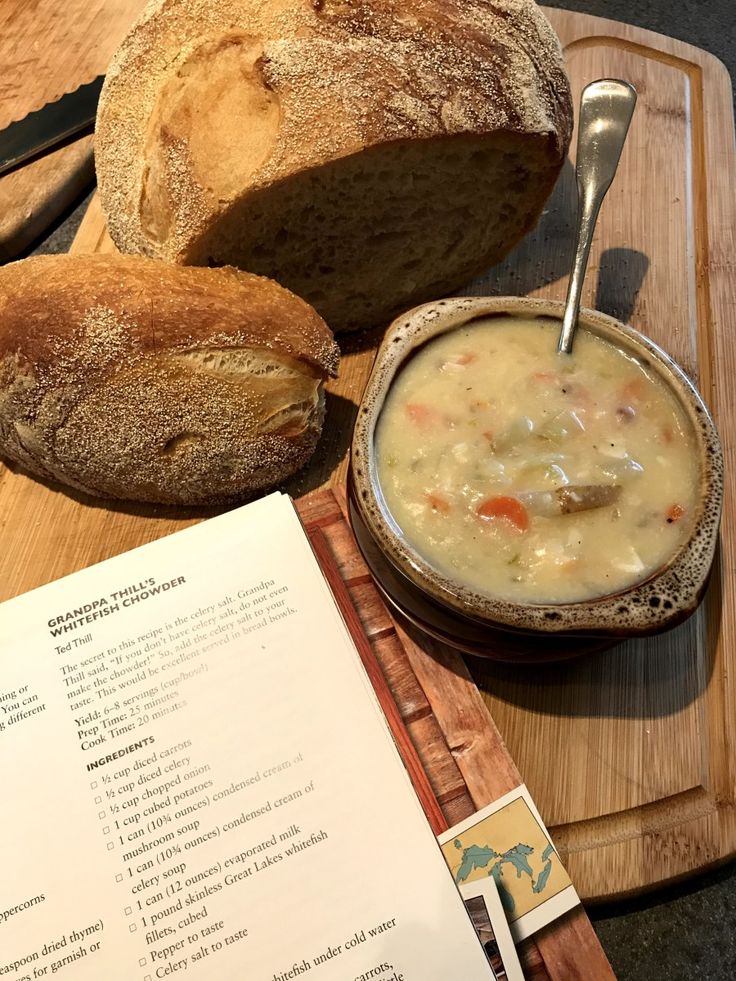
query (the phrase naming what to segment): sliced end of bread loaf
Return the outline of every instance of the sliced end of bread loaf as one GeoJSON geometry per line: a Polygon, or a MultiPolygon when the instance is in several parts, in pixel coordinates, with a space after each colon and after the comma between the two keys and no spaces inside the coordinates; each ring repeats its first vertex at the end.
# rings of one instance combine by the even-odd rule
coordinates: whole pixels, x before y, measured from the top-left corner
{"type": "Polygon", "coordinates": [[[457,136],[384,144],[294,176],[264,190],[242,196],[225,209],[178,259],[186,263],[215,266],[229,264],[274,278],[312,304],[334,330],[346,331],[386,321],[400,310],[455,289],[503,257],[535,223],[559,172],[559,147],[553,136],[499,132],[484,136],[457,136]]]}

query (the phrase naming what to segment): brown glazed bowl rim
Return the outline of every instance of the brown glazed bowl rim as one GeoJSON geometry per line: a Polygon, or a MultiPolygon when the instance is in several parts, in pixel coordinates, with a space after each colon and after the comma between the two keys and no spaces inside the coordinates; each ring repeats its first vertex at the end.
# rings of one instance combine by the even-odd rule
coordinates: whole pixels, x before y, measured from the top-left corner
{"type": "Polygon", "coordinates": [[[522,604],[482,594],[437,570],[406,541],[382,496],[374,450],[374,432],[388,390],[399,369],[414,350],[436,336],[486,316],[550,317],[561,320],[565,305],[558,301],[524,297],[455,297],[417,306],[392,322],[379,349],[358,412],[352,440],[350,467],[354,502],[369,533],[391,564],[432,600],[453,611],[494,628],[536,634],[560,634],[627,637],[657,633],[685,620],[696,608],[705,591],[717,544],[723,492],[723,455],[717,430],[704,402],[691,381],[666,352],[645,335],[601,312],[583,309],[578,317],[580,326],[631,351],[669,386],[691,423],[701,464],[700,493],[692,533],[668,563],[643,581],[617,593],[578,602],[553,604],[522,604]]]}

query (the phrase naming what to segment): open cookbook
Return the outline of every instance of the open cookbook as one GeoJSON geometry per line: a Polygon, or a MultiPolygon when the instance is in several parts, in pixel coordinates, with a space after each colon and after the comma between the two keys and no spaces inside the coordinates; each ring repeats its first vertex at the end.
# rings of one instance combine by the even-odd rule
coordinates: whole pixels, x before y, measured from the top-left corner
{"type": "Polygon", "coordinates": [[[59,975],[74,979],[231,978],[276,981],[298,978],[373,981],[471,981],[493,977],[492,969],[417,798],[372,687],[289,498],[276,494],[7,601],[0,606],[0,741],[5,801],[0,842],[0,973],[16,981],[59,975]]]}

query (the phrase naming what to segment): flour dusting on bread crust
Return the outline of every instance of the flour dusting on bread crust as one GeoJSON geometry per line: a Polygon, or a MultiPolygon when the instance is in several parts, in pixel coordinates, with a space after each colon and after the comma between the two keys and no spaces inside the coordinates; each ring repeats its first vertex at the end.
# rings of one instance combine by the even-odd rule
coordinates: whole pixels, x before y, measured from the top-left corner
{"type": "Polygon", "coordinates": [[[533,0],[154,0],[124,42],[110,65],[100,102],[96,141],[97,172],[106,218],[117,247],[181,263],[204,265],[232,264],[272,276],[312,302],[335,330],[374,323],[435,291],[456,286],[502,256],[533,225],[564,161],[572,124],[570,93],[558,40],[533,0]],[[382,269],[382,290],[376,295],[377,269],[382,269]]]}
{"type": "Polygon", "coordinates": [[[323,381],[337,370],[338,352],[328,329],[309,306],[274,283],[235,270],[182,269],[141,257],[101,256],[38,256],[0,269],[0,452],[42,477],[53,478],[88,493],[113,498],[177,504],[211,504],[237,500],[280,482],[308,461],[320,436],[324,412],[323,381]]]}

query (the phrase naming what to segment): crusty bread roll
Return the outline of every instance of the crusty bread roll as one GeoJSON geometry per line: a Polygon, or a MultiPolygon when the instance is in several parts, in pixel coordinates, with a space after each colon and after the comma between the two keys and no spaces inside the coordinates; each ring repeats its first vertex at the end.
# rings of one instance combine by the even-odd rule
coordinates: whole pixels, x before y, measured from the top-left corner
{"type": "Polygon", "coordinates": [[[572,123],[570,92],[558,40],[533,0],[152,0],[110,64],[100,100],[96,131],[96,164],[102,202],[111,235],[121,251],[141,253],[182,264],[233,265],[275,278],[310,302],[336,331],[384,322],[397,310],[455,289],[499,259],[535,224],[565,159],[572,123]]]}
{"type": "Polygon", "coordinates": [[[319,436],[324,412],[322,381],[336,372],[339,352],[327,327],[311,307],[274,282],[232,269],[180,268],[137,256],[36,256],[0,268],[0,452],[43,478],[54,478],[89,494],[147,502],[206,504],[236,500],[282,480],[309,460],[319,436]]]}

